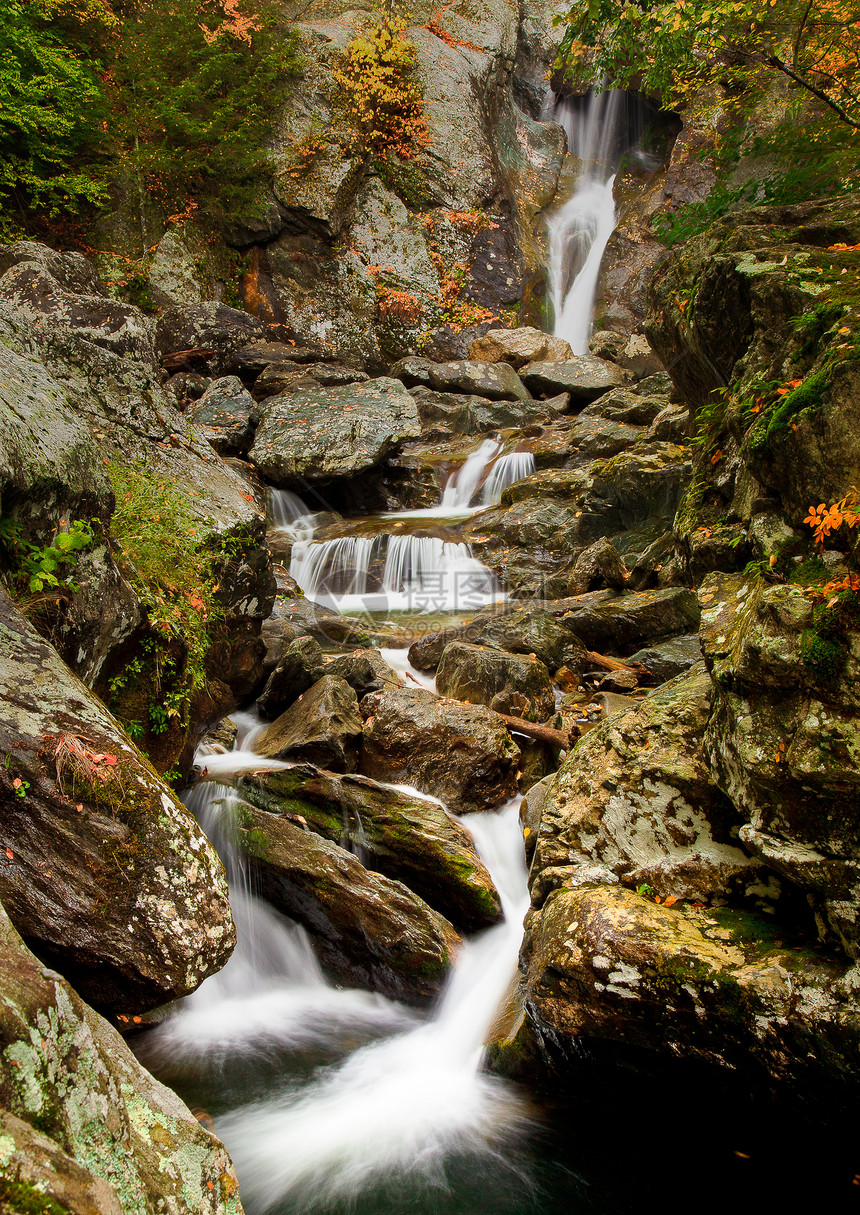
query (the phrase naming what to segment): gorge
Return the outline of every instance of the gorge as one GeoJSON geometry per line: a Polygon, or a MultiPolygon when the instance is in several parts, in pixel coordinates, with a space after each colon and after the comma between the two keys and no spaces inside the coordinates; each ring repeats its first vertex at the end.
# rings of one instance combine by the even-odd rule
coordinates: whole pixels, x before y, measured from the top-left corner
{"type": "Polygon", "coordinates": [[[624,16],[594,6],[604,31],[592,46],[584,8],[453,5],[408,16],[326,3],[270,10],[212,2],[204,43],[263,57],[271,31],[289,50],[252,198],[217,222],[204,202],[173,211],[142,171],[114,183],[80,222],[32,207],[22,231],[0,211],[0,629],[0,823],[0,1213],[210,1212],[214,1215],[544,1215],[566,1208],[605,1215],[710,1200],[752,1210],[781,1201],[850,1209],[860,1180],[855,1134],[860,1064],[860,730],[858,726],[860,462],[860,203],[846,171],[805,192],[798,164],[779,177],[778,142],[801,115],[823,148],[821,99],[779,80],[739,111],[736,58],[687,93],[655,89],[645,67],[609,76],[602,58],[624,16]],[[378,70],[400,100],[389,130],[371,87],[378,70]]]}

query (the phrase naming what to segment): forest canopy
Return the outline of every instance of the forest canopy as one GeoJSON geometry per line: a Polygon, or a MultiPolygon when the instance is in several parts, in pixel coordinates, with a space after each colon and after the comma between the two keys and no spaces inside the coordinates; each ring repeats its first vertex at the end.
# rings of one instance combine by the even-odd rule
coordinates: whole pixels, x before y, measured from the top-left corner
{"type": "Polygon", "coordinates": [[[0,13],[0,236],[7,238],[29,229],[35,216],[48,221],[106,202],[113,188],[130,189],[144,195],[166,213],[199,213],[217,224],[253,207],[254,178],[266,162],[265,141],[277,112],[279,88],[299,69],[294,39],[269,0],[42,0],[9,0],[0,13]]]}

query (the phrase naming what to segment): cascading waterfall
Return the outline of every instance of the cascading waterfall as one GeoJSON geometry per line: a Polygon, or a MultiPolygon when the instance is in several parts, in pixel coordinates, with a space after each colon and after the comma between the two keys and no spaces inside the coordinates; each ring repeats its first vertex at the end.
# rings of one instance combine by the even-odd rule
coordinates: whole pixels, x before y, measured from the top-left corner
{"type": "Polygon", "coordinates": [[[602,257],[616,222],[613,189],[620,142],[619,138],[626,94],[618,89],[589,96],[584,106],[564,98],[554,99],[545,106],[544,119],[558,122],[566,130],[569,152],[581,160],[581,170],[573,195],[548,221],[549,241],[549,293],[555,319],[555,335],[568,341],[575,354],[587,354],[596,289],[602,257]]]}
{"type": "Polygon", "coordinates": [[[403,611],[417,613],[472,610],[502,597],[495,575],[471,555],[469,545],[426,536],[398,535],[371,537],[348,537],[293,545],[290,572],[307,597],[343,612],[370,611],[403,611]],[[370,560],[384,547],[386,555],[383,572],[374,590],[370,560]]]}
{"type": "Polygon", "coordinates": [[[476,451],[470,454],[458,472],[450,477],[443,491],[440,509],[449,511],[468,510],[475,494],[488,466],[501,450],[501,443],[495,440],[489,439],[483,442],[476,451]]]}
{"type": "Polygon", "coordinates": [[[298,495],[291,491],[269,487],[267,491],[267,502],[269,518],[275,529],[286,532],[296,540],[306,540],[311,538],[315,529],[316,514],[312,512],[298,495]]]}
{"type": "Polygon", "coordinates": [[[530,452],[516,451],[502,456],[493,464],[483,485],[481,497],[482,505],[494,505],[500,502],[503,491],[509,486],[522,479],[531,475],[535,470],[534,456],[530,452]]]}

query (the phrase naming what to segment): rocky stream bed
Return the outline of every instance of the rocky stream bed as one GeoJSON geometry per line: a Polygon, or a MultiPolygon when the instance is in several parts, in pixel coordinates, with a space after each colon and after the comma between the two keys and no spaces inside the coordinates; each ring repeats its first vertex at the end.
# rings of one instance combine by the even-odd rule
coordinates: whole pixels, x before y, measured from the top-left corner
{"type": "MultiPolygon", "coordinates": [[[[860,367],[854,342],[860,211],[852,198],[739,212],[669,253],[640,231],[656,207],[707,192],[708,175],[688,154],[702,130],[650,115],[668,149],[662,163],[629,174],[630,200],[607,250],[588,350],[545,332],[543,213],[574,172],[562,125],[539,112],[550,27],[499,4],[481,20],[451,16],[460,44],[417,32],[435,150],[434,190],[418,204],[343,155],[291,175],[287,142],[265,221],[234,236],[247,259],[241,310],[214,297],[180,227],[162,238],[149,271],[158,315],[110,297],[90,259],[26,240],[0,247],[0,454],[4,579],[0,594],[0,935],[0,1212],[327,1213],[626,1211],[698,1202],[705,1190],[746,1209],[808,1197],[848,1210],[860,1172],[851,1133],[860,1083],[860,626],[850,544],[834,533],[817,549],[804,515],[860,483],[860,367]],[[496,322],[452,324],[435,304],[442,256],[467,262],[469,299],[495,311],[496,322]],[[379,311],[366,265],[391,263],[424,304],[420,323],[396,323],[379,311]],[[56,578],[34,582],[33,564],[82,526],[90,537],[56,578]],[[204,561],[198,581],[185,583],[163,556],[180,532],[204,561]],[[146,551],[126,538],[149,520],[146,551]]],[[[320,85],[286,121],[294,138],[330,108],[331,57],[359,16],[329,11],[299,24],[320,85]]]]}

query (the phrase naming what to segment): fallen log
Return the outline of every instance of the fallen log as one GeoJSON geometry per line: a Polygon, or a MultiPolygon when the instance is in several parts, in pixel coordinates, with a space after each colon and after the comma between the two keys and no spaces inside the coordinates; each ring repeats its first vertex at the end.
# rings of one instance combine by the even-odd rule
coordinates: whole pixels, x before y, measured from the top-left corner
{"type": "Polygon", "coordinates": [[[566,750],[570,750],[571,742],[570,732],[555,729],[550,727],[529,722],[523,719],[500,713],[498,714],[510,730],[515,731],[535,739],[566,750]]]}
{"type": "Polygon", "coordinates": [[[638,663],[629,663],[613,657],[594,652],[586,651],[586,659],[591,669],[610,672],[628,672],[634,675],[638,680],[652,677],[651,671],[643,665],[638,663]]]}

